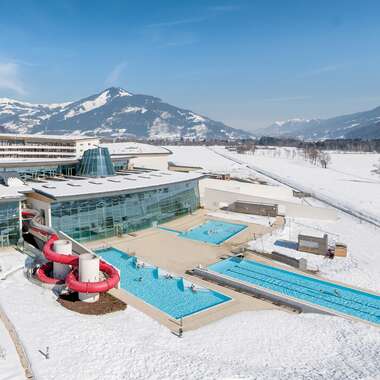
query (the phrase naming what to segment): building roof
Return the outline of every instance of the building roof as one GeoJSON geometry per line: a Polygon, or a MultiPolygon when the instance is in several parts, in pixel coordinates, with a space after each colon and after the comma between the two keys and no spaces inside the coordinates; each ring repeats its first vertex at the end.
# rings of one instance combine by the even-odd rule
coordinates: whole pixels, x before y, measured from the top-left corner
{"type": "Polygon", "coordinates": [[[45,167],[67,164],[73,164],[79,161],[78,159],[72,158],[0,158],[0,168],[7,167],[11,167],[9,168],[16,167],[45,167]]]}
{"type": "Polygon", "coordinates": [[[17,200],[21,200],[25,198],[24,193],[30,192],[33,191],[31,187],[27,185],[13,186],[7,186],[0,184],[0,202],[17,200]]]}
{"type": "Polygon", "coordinates": [[[268,185],[246,183],[233,180],[221,180],[209,178],[206,178],[201,181],[199,186],[201,198],[203,198],[205,194],[205,189],[210,189],[222,191],[231,192],[238,194],[247,195],[264,198],[273,199],[280,201],[284,201],[296,203],[301,203],[301,200],[293,197],[293,193],[291,189],[282,186],[268,185]]]}
{"type": "Polygon", "coordinates": [[[131,192],[160,186],[200,179],[204,175],[197,173],[183,173],[164,171],[153,171],[149,172],[137,173],[96,178],[72,178],[64,181],[60,180],[59,181],[49,180],[37,183],[29,182],[28,184],[37,192],[53,199],[93,196],[107,194],[131,192]]]}
{"type": "Polygon", "coordinates": [[[86,140],[99,139],[96,137],[85,136],[79,135],[59,135],[37,134],[12,134],[0,133],[0,139],[9,139],[13,140],[20,139],[39,140],[58,141],[68,141],[70,142],[82,140],[86,140]]]}
{"type": "Polygon", "coordinates": [[[168,155],[172,153],[171,151],[163,147],[159,146],[142,143],[134,142],[117,142],[115,143],[104,143],[100,144],[101,147],[105,147],[109,149],[111,156],[119,156],[132,157],[144,155],[168,155]]]}

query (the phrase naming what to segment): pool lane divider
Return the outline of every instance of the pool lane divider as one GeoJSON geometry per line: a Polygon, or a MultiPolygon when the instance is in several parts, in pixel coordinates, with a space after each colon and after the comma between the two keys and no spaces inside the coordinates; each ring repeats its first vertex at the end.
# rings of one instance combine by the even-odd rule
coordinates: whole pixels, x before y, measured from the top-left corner
{"type": "MultiPolygon", "coordinates": [[[[338,311],[290,296],[285,295],[279,292],[270,289],[222,274],[206,268],[194,268],[191,272],[195,275],[200,277],[203,279],[218,283],[221,285],[227,285],[238,291],[242,290],[260,299],[264,299],[273,303],[282,305],[288,308],[291,308],[299,312],[324,314],[342,317],[346,319],[364,322],[376,327],[380,327],[380,325],[372,321],[338,311]]],[[[329,283],[329,281],[323,280],[324,281],[329,283]]]]}
{"type": "Polygon", "coordinates": [[[179,234],[182,232],[177,230],[176,230],[166,227],[161,226],[157,228],[159,228],[159,229],[170,232],[177,234],[179,234]]]}

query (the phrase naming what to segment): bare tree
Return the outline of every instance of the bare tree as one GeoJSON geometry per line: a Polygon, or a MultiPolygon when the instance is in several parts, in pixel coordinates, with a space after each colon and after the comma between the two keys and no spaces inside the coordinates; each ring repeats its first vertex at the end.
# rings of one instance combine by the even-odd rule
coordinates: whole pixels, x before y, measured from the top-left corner
{"type": "Polygon", "coordinates": [[[329,153],[325,152],[320,152],[318,157],[320,164],[322,167],[323,168],[327,168],[327,167],[331,162],[331,155],[329,153]]]}

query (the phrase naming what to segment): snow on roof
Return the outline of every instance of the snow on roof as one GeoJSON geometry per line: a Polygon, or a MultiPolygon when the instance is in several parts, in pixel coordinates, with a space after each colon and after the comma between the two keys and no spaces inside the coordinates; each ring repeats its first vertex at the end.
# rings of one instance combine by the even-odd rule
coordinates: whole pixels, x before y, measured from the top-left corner
{"type": "Polygon", "coordinates": [[[65,163],[75,163],[79,160],[73,158],[67,157],[69,158],[0,158],[0,168],[3,166],[9,166],[16,167],[19,165],[25,167],[32,166],[30,167],[39,166],[47,166],[60,164],[65,163]]]}
{"type": "Polygon", "coordinates": [[[31,187],[27,185],[13,186],[9,186],[1,185],[0,183],[0,202],[9,200],[10,201],[17,199],[23,199],[24,197],[23,193],[32,191],[31,187]]]}
{"type": "Polygon", "coordinates": [[[211,189],[232,192],[239,194],[278,200],[279,201],[286,201],[296,203],[302,203],[298,198],[294,198],[292,190],[283,186],[266,185],[258,184],[246,183],[238,181],[232,180],[227,181],[209,178],[204,178],[200,183],[200,194],[203,199],[205,193],[205,189],[211,189]]]}
{"type": "Polygon", "coordinates": [[[75,135],[71,134],[65,135],[58,135],[36,134],[20,134],[4,133],[0,133],[0,139],[4,138],[5,139],[34,139],[55,140],[74,141],[83,140],[94,139],[98,139],[97,137],[93,137],[80,135],[75,134],[75,135]]]}
{"type": "Polygon", "coordinates": [[[183,173],[164,171],[153,171],[155,172],[137,173],[107,177],[68,179],[65,181],[47,181],[36,183],[29,182],[29,185],[36,191],[54,199],[79,196],[93,195],[111,193],[121,193],[153,187],[169,185],[170,184],[200,179],[204,175],[197,173],[183,173]]]}
{"type": "Polygon", "coordinates": [[[122,156],[126,156],[131,155],[131,156],[138,155],[161,154],[167,155],[171,154],[171,151],[163,147],[159,146],[142,143],[134,142],[118,142],[114,143],[103,143],[99,146],[108,148],[111,155],[112,156],[118,155],[122,156]]]}

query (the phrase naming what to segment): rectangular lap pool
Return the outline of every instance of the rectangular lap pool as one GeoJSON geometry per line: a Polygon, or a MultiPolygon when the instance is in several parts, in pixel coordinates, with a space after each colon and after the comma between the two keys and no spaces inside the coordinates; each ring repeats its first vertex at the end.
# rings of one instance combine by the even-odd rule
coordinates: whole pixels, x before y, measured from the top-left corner
{"type": "Polygon", "coordinates": [[[220,293],[204,288],[196,286],[192,291],[189,283],[182,278],[170,276],[156,267],[145,265],[143,266],[138,264],[136,257],[130,256],[124,252],[114,248],[107,248],[105,249],[96,250],[96,254],[118,269],[119,269],[121,279],[120,284],[121,288],[175,318],[182,318],[230,300],[231,298],[220,293]]]}
{"type": "Polygon", "coordinates": [[[245,259],[232,258],[217,263],[207,267],[212,271],[249,283],[254,284],[275,291],[284,295],[306,301],[340,313],[366,320],[376,324],[380,324],[380,296],[362,291],[320,280],[245,259]]]}
{"type": "Polygon", "coordinates": [[[247,228],[247,225],[241,224],[230,223],[222,221],[216,220],[209,220],[202,224],[187,231],[179,233],[179,236],[190,239],[204,242],[217,245],[221,243],[247,228]]]}

